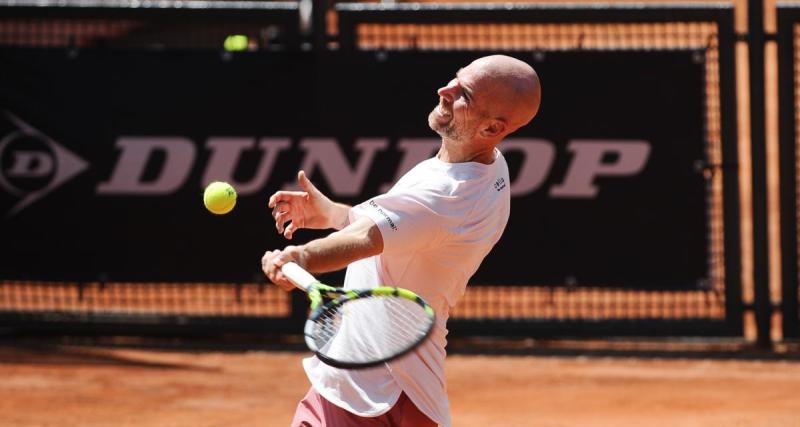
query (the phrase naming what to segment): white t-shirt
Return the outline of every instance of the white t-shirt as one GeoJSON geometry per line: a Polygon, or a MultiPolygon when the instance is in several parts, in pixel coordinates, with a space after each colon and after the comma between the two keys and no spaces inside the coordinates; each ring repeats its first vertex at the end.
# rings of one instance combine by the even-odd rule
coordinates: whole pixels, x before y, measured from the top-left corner
{"type": "Polygon", "coordinates": [[[378,416],[389,411],[403,391],[421,411],[440,425],[449,426],[451,422],[444,372],[448,311],[463,294],[469,279],[500,237],[507,223],[510,210],[510,193],[507,163],[499,151],[495,149],[495,161],[489,165],[474,162],[460,163],[447,163],[435,158],[423,161],[402,177],[389,192],[371,199],[351,209],[350,221],[367,215],[379,226],[384,242],[383,254],[354,262],[348,266],[344,286],[349,289],[370,288],[386,285],[407,288],[422,296],[436,311],[436,323],[429,339],[411,353],[387,364],[363,370],[345,370],[331,367],[312,357],[303,361],[308,378],[317,391],[330,402],[355,414],[368,417],[378,416]]]}

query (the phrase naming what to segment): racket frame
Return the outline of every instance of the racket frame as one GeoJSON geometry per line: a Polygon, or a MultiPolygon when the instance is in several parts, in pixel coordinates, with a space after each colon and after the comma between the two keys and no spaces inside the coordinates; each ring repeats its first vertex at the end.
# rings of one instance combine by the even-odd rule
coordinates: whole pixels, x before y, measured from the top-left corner
{"type": "Polygon", "coordinates": [[[412,291],[403,288],[382,286],[370,289],[348,290],[333,287],[323,284],[312,275],[293,262],[288,262],[282,268],[283,274],[297,287],[307,293],[311,304],[310,313],[304,327],[304,333],[306,345],[322,361],[331,366],[346,369],[355,369],[373,367],[396,359],[408,353],[427,339],[432,332],[436,319],[435,311],[424,299],[412,291]],[[406,299],[420,305],[431,320],[423,335],[419,339],[400,351],[386,358],[367,362],[345,362],[328,357],[320,351],[316,344],[314,337],[315,322],[321,317],[332,311],[340,310],[344,304],[361,299],[376,297],[390,297],[406,299]],[[325,298],[330,300],[324,303],[325,298]]]}

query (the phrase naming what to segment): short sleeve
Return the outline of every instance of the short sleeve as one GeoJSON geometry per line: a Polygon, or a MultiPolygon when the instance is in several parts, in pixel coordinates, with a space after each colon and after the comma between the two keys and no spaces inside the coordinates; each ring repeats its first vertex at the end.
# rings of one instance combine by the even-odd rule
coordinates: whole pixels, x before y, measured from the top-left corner
{"type": "Polygon", "coordinates": [[[351,221],[356,218],[367,216],[378,225],[384,242],[384,253],[410,252],[434,248],[443,235],[446,225],[446,218],[436,212],[437,199],[435,195],[406,191],[398,191],[378,196],[354,207],[351,211],[351,221]]]}

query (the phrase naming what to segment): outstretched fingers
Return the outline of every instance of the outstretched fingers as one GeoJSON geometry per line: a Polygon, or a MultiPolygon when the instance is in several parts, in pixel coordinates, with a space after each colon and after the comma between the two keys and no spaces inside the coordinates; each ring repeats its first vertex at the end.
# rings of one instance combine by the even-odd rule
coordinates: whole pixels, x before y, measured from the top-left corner
{"type": "Polygon", "coordinates": [[[297,178],[298,182],[303,190],[308,193],[316,195],[321,194],[319,191],[308,178],[303,170],[299,170],[297,178]]]}
{"type": "Polygon", "coordinates": [[[272,215],[275,221],[275,226],[279,234],[284,232],[284,224],[288,221],[292,221],[291,210],[291,206],[286,203],[279,203],[273,210],[272,215]]]}
{"type": "Polygon", "coordinates": [[[290,239],[294,231],[305,226],[305,220],[303,210],[298,207],[292,206],[286,203],[279,203],[273,210],[273,216],[275,220],[275,225],[278,233],[283,234],[286,238],[290,239]]]}
{"type": "Polygon", "coordinates": [[[286,202],[290,203],[295,200],[301,199],[302,200],[308,200],[308,193],[304,191],[278,191],[270,197],[268,204],[268,208],[275,208],[276,205],[281,202],[286,202]]]}
{"type": "Polygon", "coordinates": [[[298,183],[303,191],[278,191],[269,198],[268,207],[272,209],[272,215],[275,221],[277,232],[286,238],[291,239],[295,231],[309,226],[313,228],[324,228],[325,213],[330,202],[311,182],[302,169],[297,176],[298,183]]]}
{"type": "Polygon", "coordinates": [[[302,224],[296,226],[297,222],[293,220],[288,225],[283,232],[283,235],[286,239],[291,240],[294,233],[297,229],[302,228],[302,224]]]}

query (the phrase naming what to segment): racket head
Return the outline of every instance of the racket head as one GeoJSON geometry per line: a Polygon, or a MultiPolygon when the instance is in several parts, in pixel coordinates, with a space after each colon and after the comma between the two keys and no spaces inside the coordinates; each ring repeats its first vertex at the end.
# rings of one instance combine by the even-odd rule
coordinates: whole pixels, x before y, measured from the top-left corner
{"type": "Polygon", "coordinates": [[[355,369],[372,367],[398,358],[408,353],[426,340],[432,331],[436,317],[433,309],[425,300],[407,289],[391,287],[380,287],[372,289],[345,291],[343,295],[320,306],[313,311],[306,322],[304,330],[306,344],[322,362],[335,367],[347,369],[355,369]]]}

